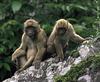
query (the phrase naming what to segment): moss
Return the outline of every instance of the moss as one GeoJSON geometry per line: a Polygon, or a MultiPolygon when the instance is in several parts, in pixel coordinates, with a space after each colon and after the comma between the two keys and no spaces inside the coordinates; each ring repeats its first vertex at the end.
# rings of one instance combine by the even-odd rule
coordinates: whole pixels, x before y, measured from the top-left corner
{"type": "Polygon", "coordinates": [[[79,53],[76,49],[74,50],[69,53],[71,57],[75,58],[79,57],[79,53]]]}
{"type": "Polygon", "coordinates": [[[58,76],[58,77],[55,77],[55,82],[77,82],[78,77],[85,73],[85,69],[88,68],[92,65],[92,67],[94,70],[96,70],[100,68],[100,55],[91,56],[91,57],[87,58],[87,60],[84,60],[84,61],[80,62],[80,64],[77,65],[74,65],[69,72],[64,75],[64,76],[58,76]],[[93,64],[93,65],[92,64],[93,64]]]}

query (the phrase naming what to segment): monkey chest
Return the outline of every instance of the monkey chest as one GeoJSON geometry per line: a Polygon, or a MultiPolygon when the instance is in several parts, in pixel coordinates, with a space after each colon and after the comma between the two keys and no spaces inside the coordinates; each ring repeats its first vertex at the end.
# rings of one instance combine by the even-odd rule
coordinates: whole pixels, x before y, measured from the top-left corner
{"type": "Polygon", "coordinates": [[[27,48],[27,59],[29,59],[31,57],[35,56],[37,52],[37,45],[34,43],[29,42],[27,48]]]}
{"type": "Polygon", "coordinates": [[[35,49],[37,47],[37,43],[34,41],[30,40],[27,44],[29,45],[27,46],[29,50],[30,49],[35,49]]]}
{"type": "Polygon", "coordinates": [[[33,57],[34,58],[37,52],[36,49],[30,49],[28,50],[27,51],[27,59],[30,59],[28,58],[33,57]]]}
{"type": "Polygon", "coordinates": [[[64,45],[69,41],[69,37],[66,35],[62,36],[60,36],[58,37],[59,41],[62,45],[64,45]]]}

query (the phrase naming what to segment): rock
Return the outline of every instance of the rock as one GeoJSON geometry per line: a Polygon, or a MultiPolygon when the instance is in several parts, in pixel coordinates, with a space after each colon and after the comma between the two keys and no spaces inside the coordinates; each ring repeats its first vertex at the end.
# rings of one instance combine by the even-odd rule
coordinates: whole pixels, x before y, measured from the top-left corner
{"type": "Polygon", "coordinates": [[[94,82],[100,82],[100,72],[97,72],[97,73],[94,79],[94,82]]]}
{"type": "Polygon", "coordinates": [[[93,82],[92,79],[92,77],[91,77],[89,68],[86,68],[85,72],[86,70],[86,74],[78,78],[78,82],[93,82]]]}
{"type": "Polygon", "coordinates": [[[90,41],[90,43],[83,45],[81,45],[78,49],[80,56],[82,59],[82,60],[87,59],[87,57],[95,55],[96,53],[100,53],[100,37],[97,37],[97,38],[90,41]]]}
{"type": "MultiPolygon", "coordinates": [[[[80,61],[87,59],[88,57],[94,55],[98,53],[100,53],[100,37],[97,38],[93,40],[95,41],[91,44],[87,45],[83,45],[78,48],[80,55],[81,58],[80,61]]],[[[87,74],[79,77],[78,80],[78,82],[100,82],[100,72],[97,72],[97,74],[93,71],[95,70],[88,70],[87,74]]],[[[99,71],[100,71],[100,70],[99,69],[99,71]]]]}
{"type": "Polygon", "coordinates": [[[78,82],[92,82],[91,76],[87,75],[85,75],[81,77],[78,79],[78,82]]]}
{"type": "Polygon", "coordinates": [[[77,82],[88,82],[84,79],[82,79],[77,82]]]}
{"type": "Polygon", "coordinates": [[[95,77],[92,79],[90,75],[84,75],[78,78],[78,82],[100,82],[100,72],[97,72],[95,76],[94,74],[95,77]]]}
{"type": "MultiPolygon", "coordinates": [[[[40,63],[41,64],[36,64],[30,67],[23,71],[18,74],[15,73],[13,77],[12,75],[12,77],[5,80],[2,82],[54,82],[54,78],[55,76],[64,75],[70,70],[74,63],[74,65],[76,65],[80,63],[82,61],[88,58],[89,56],[94,55],[96,54],[94,53],[100,52],[99,49],[100,51],[100,39],[99,41],[97,38],[96,43],[88,45],[81,45],[78,49],[78,50],[80,54],[80,56],[76,58],[71,57],[69,56],[67,60],[61,61],[60,62],[56,60],[58,59],[54,58],[51,58],[40,63]]],[[[79,76],[78,82],[92,82],[91,80],[91,76],[87,74],[85,75],[84,75],[80,77],[79,76]]],[[[99,76],[100,78],[100,73],[98,74],[97,75],[95,79],[95,82],[100,82],[99,76]]]]}
{"type": "MultiPolygon", "coordinates": [[[[58,75],[62,75],[66,74],[67,71],[70,70],[71,65],[68,65],[67,61],[57,62],[55,58],[51,58],[45,61],[40,63],[40,67],[38,69],[36,66],[32,66],[27,69],[23,71],[18,74],[15,73],[14,76],[13,76],[10,78],[2,82],[54,82],[53,77],[58,75]]],[[[37,63],[36,65],[38,65],[37,63]]]]}

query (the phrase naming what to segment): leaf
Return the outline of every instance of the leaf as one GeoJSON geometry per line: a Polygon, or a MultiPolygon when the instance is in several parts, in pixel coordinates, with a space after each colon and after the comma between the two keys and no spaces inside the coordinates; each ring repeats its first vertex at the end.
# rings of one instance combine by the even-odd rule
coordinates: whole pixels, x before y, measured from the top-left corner
{"type": "Polygon", "coordinates": [[[65,10],[65,6],[63,4],[62,8],[63,12],[65,10]]]}
{"type": "Polygon", "coordinates": [[[3,64],[4,63],[0,62],[0,70],[2,68],[3,64]]]}
{"type": "Polygon", "coordinates": [[[76,4],[71,4],[69,5],[71,8],[75,8],[80,9],[86,11],[88,10],[88,8],[84,6],[76,4]]]}
{"type": "Polygon", "coordinates": [[[5,63],[3,63],[3,67],[8,71],[11,71],[9,64],[5,63]]]}
{"type": "Polygon", "coordinates": [[[66,20],[74,22],[76,22],[77,24],[78,20],[74,18],[69,18],[66,20]]]}
{"type": "Polygon", "coordinates": [[[4,48],[0,48],[0,52],[1,54],[4,50],[4,48]]]}
{"type": "Polygon", "coordinates": [[[84,7],[80,5],[76,5],[76,8],[78,8],[86,11],[87,9],[87,7],[84,7]]]}
{"type": "Polygon", "coordinates": [[[11,56],[7,56],[9,57],[4,58],[4,62],[11,63],[12,61],[11,60],[11,56]]]}
{"type": "Polygon", "coordinates": [[[75,30],[77,33],[81,33],[83,30],[84,29],[87,27],[81,25],[75,24],[74,25],[75,30]]]}
{"type": "Polygon", "coordinates": [[[69,13],[70,11],[70,6],[66,6],[66,9],[69,13]]]}
{"type": "Polygon", "coordinates": [[[19,1],[13,1],[12,4],[12,9],[14,13],[15,13],[20,10],[20,9],[22,5],[23,4],[19,1]]]}

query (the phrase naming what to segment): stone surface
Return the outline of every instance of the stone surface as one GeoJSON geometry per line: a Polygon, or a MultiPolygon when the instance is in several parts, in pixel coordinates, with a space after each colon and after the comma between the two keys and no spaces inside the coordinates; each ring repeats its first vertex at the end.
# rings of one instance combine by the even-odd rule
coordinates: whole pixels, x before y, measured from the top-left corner
{"type": "Polygon", "coordinates": [[[85,75],[81,77],[79,77],[78,82],[92,82],[92,79],[90,75],[85,75]]]}
{"type": "MultiPolygon", "coordinates": [[[[95,39],[94,40],[93,44],[86,45],[82,45],[80,49],[79,47],[79,52],[82,59],[86,59],[88,57],[92,55],[95,55],[96,53],[100,53],[100,37],[99,37],[95,39]],[[83,47],[83,48],[82,49],[82,47],[83,47]]],[[[94,73],[96,72],[92,72],[93,70],[92,71],[88,70],[87,72],[88,73],[84,75],[79,77],[78,80],[78,82],[100,82],[100,72],[94,73]]],[[[100,71],[99,69],[98,71],[100,71]]]]}
{"type": "Polygon", "coordinates": [[[97,73],[94,79],[94,82],[100,82],[100,72],[97,72],[97,73]]]}
{"type": "Polygon", "coordinates": [[[63,75],[69,70],[71,66],[67,65],[69,63],[65,62],[67,61],[59,62],[54,61],[57,59],[53,58],[50,58],[50,59],[40,63],[39,69],[38,67],[37,69],[36,66],[32,66],[22,72],[18,74],[14,73],[16,74],[12,77],[2,82],[53,82],[53,78],[54,76],[59,74],[63,75]]]}
{"type": "MultiPolygon", "coordinates": [[[[76,58],[74,58],[70,56],[69,56],[67,60],[61,61],[60,62],[56,60],[58,59],[54,58],[51,58],[47,60],[45,60],[45,61],[38,64],[36,64],[21,72],[19,74],[15,73],[13,77],[12,75],[12,77],[7,79],[4,81],[2,82],[54,82],[54,79],[52,79],[56,76],[61,75],[65,75],[71,68],[73,64],[77,65],[78,64],[82,61],[86,59],[90,56],[95,54],[96,52],[100,52],[99,49],[100,51],[100,39],[98,40],[97,38],[96,43],[87,45],[81,45],[78,49],[78,50],[80,54],[80,56],[76,58]]],[[[79,77],[78,81],[81,82],[91,82],[91,76],[87,74],[85,75],[84,75],[80,77],[79,77]]],[[[94,82],[100,82],[99,76],[100,78],[100,72],[98,76],[98,73],[95,79],[96,81],[94,82]]]]}

